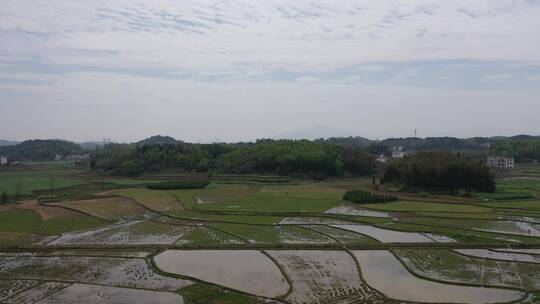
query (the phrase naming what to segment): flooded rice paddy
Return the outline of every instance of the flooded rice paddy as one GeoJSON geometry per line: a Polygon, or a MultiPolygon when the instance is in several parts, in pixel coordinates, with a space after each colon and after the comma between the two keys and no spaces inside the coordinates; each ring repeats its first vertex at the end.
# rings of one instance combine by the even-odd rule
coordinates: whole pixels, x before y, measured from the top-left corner
{"type": "Polygon", "coordinates": [[[64,288],[50,296],[38,302],[40,304],[90,304],[113,303],[120,303],[143,304],[149,303],[156,304],[183,304],[183,297],[177,293],[132,289],[96,285],[80,284],[73,284],[64,288]]]}
{"type": "Polygon", "coordinates": [[[320,224],[350,224],[350,222],[342,220],[316,217],[285,217],[278,223],[281,225],[299,225],[320,224]]]}
{"type": "Polygon", "coordinates": [[[482,286],[497,286],[510,287],[528,290],[536,290],[540,289],[540,264],[511,261],[505,261],[468,256],[461,254],[449,249],[438,249],[419,248],[415,249],[394,249],[393,251],[402,263],[406,265],[409,270],[419,276],[439,281],[452,282],[482,286]]]}
{"type": "Polygon", "coordinates": [[[421,233],[409,232],[404,232],[385,229],[372,226],[364,225],[332,225],[332,227],[347,230],[366,235],[379,241],[383,243],[422,243],[445,242],[453,242],[452,239],[440,236],[436,236],[431,234],[429,236],[421,233]]]}
{"type": "Polygon", "coordinates": [[[378,290],[390,298],[399,300],[429,303],[469,303],[473,304],[484,303],[505,303],[518,300],[526,296],[523,292],[514,290],[478,287],[462,286],[440,283],[418,278],[410,273],[391,252],[381,250],[365,251],[354,251],[353,253],[359,263],[362,273],[363,278],[369,285],[378,290]]]}
{"type": "Polygon", "coordinates": [[[97,284],[121,287],[152,289],[166,291],[173,291],[191,284],[191,281],[160,275],[151,269],[144,258],[127,258],[72,256],[15,256],[0,264],[0,277],[5,278],[25,280],[57,280],[65,282],[76,282],[90,284],[97,284]]]}
{"type": "Polygon", "coordinates": [[[456,249],[455,251],[466,256],[476,257],[490,259],[505,261],[527,262],[534,263],[540,263],[540,256],[533,255],[524,253],[508,252],[495,251],[486,249],[456,249]]]}
{"type": "MultiPolygon", "coordinates": [[[[399,303],[403,301],[418,303],[506,303],[519,300],[528,296],[523,290],[540,290],[540,264],[520,261],[502,261],[480,257],[481,251],[437,249],[394,249],[394,254],[386,250],[260,250],[166,250],[153,257],[154,269],[145,258],[149,252],[119,251],[116,257],[91,253],[96,256],[84,256],[86,249],[62,253],[54,252],[47,253],[54,256],[45,256],[35,253],[30,254],[4,253],[0,256],[0,303],[124,303],[128,304],[149,303],[164,304],[185,302],[181,290],[197,282],[206,282],[268,299],[279,299],[284,303],[399,303]],[[477,285],[473,286],[456,285],[456,283],[477,285]],[[467,256],[457,252],[464,251],[467,256]]],[[[521,256],[526,253],[504,252],[493,249],[488,252],[521,256]]]]}
{"type": "Polygon", "coordinates": [[[463,221],[466,225],[471,227],[472,230],[491,232],[506,234],[526,236],[536,237],[540,237],[540,224],[523,221],[524,220],[530,220],[530,218],[519,218],[519,220],[505,221],[480,221],[472,222],[467,220],[463,221]]]}
{"type": "Polygon", "coordinates": [[[58,292],[71,285],[69,283],[61,282],[37,282],[32,288],[24,290],[10,297],[3,300],[3,303],[13,304],[26,303],[40,303],[50,295],[53,295],[58,292]]]}
{"type": "Polygon", "coordinates": [[[380,295],[361,280],[358,269],[354,260],[349,253],[342,251],[318,251],[300,250],[296,251],[286,250],[274,250],[268,252],[283,269],[288,276],[292,283],[292,292],[285,298],[292,303],[333,303],[339,300],[349,300],[363,301],[380,298],[380,295]]]}
{"type": "Polygon", "coordinates": [[[390,218],[391,214],[386,212],[370,210],[348,205],[342,205],[344,206],[340,206],[332,208],[324,212],[327,214],[348,215],[359,216],[375,217],[380,218],[390,218]]]}
{"type": "Polygon", "coordinates": [[[190,277],[220,285],[255,295],[267,297],[277,297],[286,294],[289,289],[289,285],[277,266],[273,263],[271,259],[259,251],[253,250],[192,250],[188,251],[176,250],[168,250],[154,257],[155,264],[162,270],[166,272],[190,277]]]}
{"type": "Polygon", "coordinates": [[[136,220],[134,221],[121,221],[104,227],[82,231],[69,232],[62,235],[47,242],[50,245],[88,244],[112,245],[123,244],[127,245],[148,244],[173,244],[181,238],[185,236],[189,233],[191,228],[187,226],[175,226],[143,220],[136,220]]]}
{"type": "Polygon", "coordinates": [[[495,251],[507,252],[518,253],[532,254],[536,255],[540,255],[540,249],[522,249],[524,248],[519,249],[501,248],[496,248],[495,251]]]}

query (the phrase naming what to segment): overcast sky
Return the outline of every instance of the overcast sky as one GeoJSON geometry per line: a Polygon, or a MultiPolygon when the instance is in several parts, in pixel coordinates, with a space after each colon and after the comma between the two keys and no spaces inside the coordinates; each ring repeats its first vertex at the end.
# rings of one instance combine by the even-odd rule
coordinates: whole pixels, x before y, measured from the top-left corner
{"type": "Polygon", "coordinates": [[[187,141],[246,140],[317,126],[329,126],[370,138],[409,136],[417,129],[419,136],[476,136],[485,135],[540,134],[540,0],[406,0],[398,1],[376,0],[237,0],[221,1],[199,0],[1,0],[0,5],[0,139],[59,138],[81,141],[109,137],[117,141],[131,141],[157,134],[170,135],[187,141]]]}

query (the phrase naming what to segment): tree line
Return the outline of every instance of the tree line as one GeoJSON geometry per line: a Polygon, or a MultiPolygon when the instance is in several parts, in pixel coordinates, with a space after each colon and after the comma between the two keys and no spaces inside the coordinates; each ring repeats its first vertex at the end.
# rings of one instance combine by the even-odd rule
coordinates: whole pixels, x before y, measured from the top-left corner
{"type": "Polygon", "coordinates": [[[359,148],[311,142],[306,140],[296,141],[285,141],[259,141],[255,143],[242,145],[226,144],[191,144],[180,142],[174,145],[108,145],[104,148],[97,151],[92,155],[91,165],[93,169],[101,169],[114,174],[135,176],[147,173],[164,171],[205,172],[211,171],[227,173],[244,174],[250,173],[307,176],[313,178],[323,178],[327,176],[341,176],[346,174],[357,175],[365,175],[373,173],[375,169],[375,158],[364,150],[359,148]]]}
{"type": "Polygon", "coordinates": [[[0,155],[6,157],[11,161],[23,161],[27,160],[34,161],[47,161],[55,159],[56,155],[65,156],[84,153],[84,151],[79,144],[62,140],[28,140],[16,145],[6,146],[0,147],[0,155]]]}
{"type": "Polygon", "coordinates": [[[399,197],[389,194],[378,194],[363,190],[351,190],[344,193],[343,200],[361,204],[382,203],[397,201],[399,197]]]}
{"type": "Polygon", "coordinates": [[[469,195],[473,190],[483,192],[495,192],[495,181],[494,173],[486,166],[484,158],[475,158],[469,155],[458,153],[454,153],[443,151],[433,151],[431,152],[421,152],[411,155],[405,157],[392,163],[387,167],[382,179],[382,183],[395,182],[403,183],[406,187],[413,188],[423,188],[447,190],[452,194],[456,194],[458,190],[464,189],[469,195]]]}
{"type": "Polygon", "coordinates": [[[536,161],[540,160],[540,139],[530,138],[517,138],[515,139],[510,139],[499,142],[493,145],[490,150],[490,154],[505,156],[510,156],[514,158],[518,162],[529,162],[536,161]]]}
{"type": "MultiPolygon", "coordinates": [[[[511,137],[478,137],[472,138],[434,137],[420,138],[416,137],[402,138],[390,138],[380,141],[371,140],[361,137],[338,137],[314,140],[313,143],[328,146],[338,146],[346,148],[356,148],[373,155],[390,154],[392,147],[401,146],[408,152],[445,150],[455,152],[492,154],[512,156],[518,161],[522,162],[540,160],[540,136],[519,135],[511,137]]],[[[56,155],[67,156],[67,155],[87,153],[95,149],[97,145],[93,145],[91,149],[83,149],[80,144],[62,140],[30,140],[17,144],[0,147],[0,156],[6,156],[13,161],[43,161],[54,160],[56,155]]],[[[158,135],[143,140],[136,143],[123,145],[141,147],[152,146],[178,146],[187,147],[196,145],[180,141],[171,137],[158,135]]],[[[275,144],[291,142],[288,140],[259,139],[255,142],[246,142],[214,144],[219,146],[234,149],[244,147],[251,147],[266,144],[275,144]]],[[[114,147],[123,146],[118,144],[113,144],[114,147]]],[[[202,152],[207,148],[203,147],[202,152]]]]}

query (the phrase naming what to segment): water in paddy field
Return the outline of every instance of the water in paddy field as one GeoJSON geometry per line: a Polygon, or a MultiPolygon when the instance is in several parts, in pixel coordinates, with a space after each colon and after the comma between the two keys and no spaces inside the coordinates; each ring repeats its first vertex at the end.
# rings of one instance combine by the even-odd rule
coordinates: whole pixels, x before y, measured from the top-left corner
{"type": "Polygon", "coordinates": [[[540,257],[533,254],[530,254],[518,252],[508,252],[494,251],[486,249],[456,249],[455,251],[461,254],[468,256],[482,258],[498,260],[504,261],[525,262],[536,263],[540,263],[540,257]]]}
{"type": "Polygon", "coordinates": [[[353,253],[359,262],[363,277],[369,285],[378,290],[390,298],[399,300],[432,303],[468,303],[472,304],[487,303],[504,303],[518,300],[526,296],[523,292],[515,290],[464,286],[453,285],[440,283],[418,278],[407,271],[407,270],[391,252],[382,250],[367,250],[363,251],[354,251],[353,253]]]}
{"type": "Polygon", "coordinates": [[[326,211],[324,212],[328,214],[347,215],[361,216],[374,217],[387,218],[391,217],[391,214],[387,212],[369,210],[365,209],[363,209],[351,206],[337,206],[326,211]]]}
{"type": "Polygon", "coordinates": [[[166,272],[188,276],[256,295],[268,297],[277,297],[287,293],[289,286],[279,269],[268,257],[259,251],[253,250],[168,250],[154,257],[156,265],[162,270],[166,272]]]}
{"type": "MultiPolygon", "coordinates": [[[[334,227],[351,231],[366,235],[384,243],[432,243],[436,241],[434,239],[420,233],[395,231],[366,225],[331,225],[334,227]]],[[[452,239],[440,239],[446,242],[452,242],[452,239]]]]}
{"type": "Polygon", "coordinates": [[[122,303],[143,304],[147,303],[160,304],[184,304],[183,297],[177,293],[144,290],[120,288],[105,286],[82,284],[73,284],[66,288],[61,290],[53,295],[39,302],[43,304],[57,304],[61,303],[70,304],[90,304],[113,303],[122,303]]]}

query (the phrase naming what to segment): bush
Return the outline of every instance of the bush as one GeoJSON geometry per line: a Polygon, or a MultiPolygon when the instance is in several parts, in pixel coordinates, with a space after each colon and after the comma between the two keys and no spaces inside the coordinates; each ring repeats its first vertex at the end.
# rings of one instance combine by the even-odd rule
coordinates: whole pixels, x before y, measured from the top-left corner
{"type": "Polygon", "coordinates": [[[60,202],[58,195],[42,195],[38,197],[38,202],[41,203],[47,203],[60,202]]]}
{"type": "Polygon", "coordinates": [[[191,189],[200,189],[204,188],[209,184],[209,180],[199,180],[195,181],[180,181],[166,182],[147,185],[148,190],[149,189],[156,190],[168,190],[191,189]]]}
{"type": "Polygon", "coordinates": [[[359,190],[353,190],[351,191],[347,191],[343,197],[343,200],[350,201],[356,203],[366,204],[371,203],[384,203],[398,200],[398,197],[391,195],[385,195],[375,194],[371,192],[367,191],[359,190]]]}
{"type": "Polygon", "coordinates": [[[518,200],[529,199],[533,199],[536,197],[535,196],[529,193],[521,193],[503,192],[500,192],[496,193],[485,193],[479,194],[480,198],[482,196],[487,199],[498,200],[518,200]]]}

